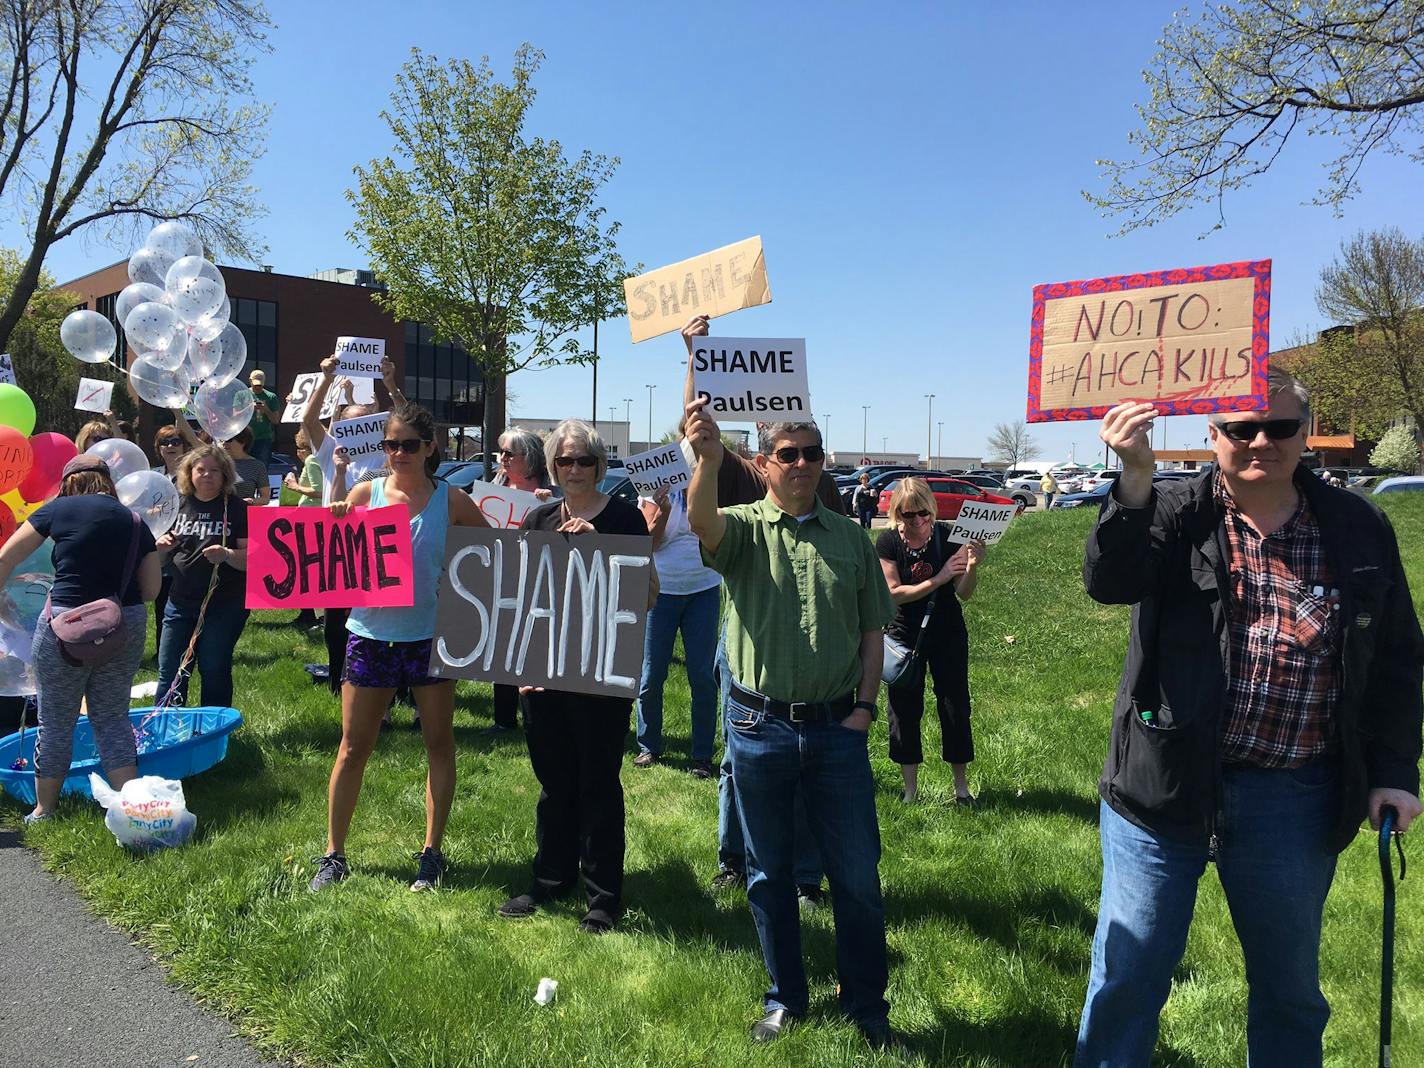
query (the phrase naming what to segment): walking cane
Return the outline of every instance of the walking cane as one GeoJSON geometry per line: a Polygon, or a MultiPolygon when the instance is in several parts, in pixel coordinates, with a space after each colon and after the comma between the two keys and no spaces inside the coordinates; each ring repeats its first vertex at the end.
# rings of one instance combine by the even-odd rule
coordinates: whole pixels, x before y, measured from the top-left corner
{"type": "Polygon", "coordinates": [[[1395,882],[1390,854],[1390,841],[1393,836],[1400,860],[1399,880],[1403,882],[1406,867],[1401,838],[1393,834],[1398,815],[1395,807],[1386,805],[1381,808],[1378,848],[1383,884],[1383,918],[1379,1068],[1391,1068],[1392,993],[1395,914],[1395,882]]]}

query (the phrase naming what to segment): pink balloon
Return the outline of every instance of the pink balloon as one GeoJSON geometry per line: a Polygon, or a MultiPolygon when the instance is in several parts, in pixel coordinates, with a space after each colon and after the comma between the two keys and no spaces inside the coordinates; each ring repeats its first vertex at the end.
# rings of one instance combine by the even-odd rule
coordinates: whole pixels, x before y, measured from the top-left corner
{"type": "Polygon", "coordinates": [[[21,496],[25,501],[43,501],[57,491],[65,464],[79,452],[70,439],[59,433],[46,432],[33,435],[29,440],[34,460],[29,473],[17,488],[21,496]]]}

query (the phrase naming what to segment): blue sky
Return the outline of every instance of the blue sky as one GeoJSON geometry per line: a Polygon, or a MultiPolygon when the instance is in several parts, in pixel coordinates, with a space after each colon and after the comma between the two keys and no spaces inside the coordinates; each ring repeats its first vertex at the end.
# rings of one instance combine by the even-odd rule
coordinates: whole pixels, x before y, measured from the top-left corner
{"type": "MultiPolygon", "coordinates": [[[[1424,236],[1421,167],[1381,155],[1364,169],[1364,192],[1339,219],[1309,204],[1330,145],[1300,139],[1253,188],[1227,201],[1227,227],[1200,239],[1215,218],[1201,210],[1126,238],[1107,238],[1117,225],[1099,218],[1079,192],[1096,184],[1095,158],[1125,155],[1146,65],[1172,8],[1166,4],[874,5],[634,5],[434,2],[315,4],[274,2],[273,52],[252,69],[258,94],[275,105],[267,154],[254,173],[271,214],[260,224],[276,271],[295,274],[365,262],[347,238],[352,165],[388,151],[391,139],[378,114],[412,45],[442,57],[490,55],[496,72],[507,72],[515,49],[526,40],[546,51],[531,131],[623,160],[604,197],[627,260],[657,267],[758,233],[764,241],[774,303],[720,320],[717,332],[741,336],[806,336],[814,412],[829,419],[830,447],[858,453],[866,403],[870,447],[924,452],[928,392],[947,455],[980,455],[993,424],[1023,418],[1031,288],[1040,282],[1257,258],[1274,260],[1273,348],[1322,325],[1312,297],[1319,270],[1354,231],[1393,223],[1424,236]]],[[[646,429],[650,382],[656,433],[675,422],[683,355],[675,335],[632,346],[621,318],[600,328],[599,417],[629,397],[636,437],[646,429]]],[[[511,380],[515,416],[590,415],[590,373],[585,367],[522,371],[511,380]]],[[[1036,427],[1046,457],[1102,458],[1093,425],[1036,427]]],[[[65,279],[131,251],[71,240],[53,250],[48,269],[65,279]]],[[[1201,443],[1204,419],[1168,420],[1169,447],[1201,443]]],[[[283,378],[321,358],[283,352],[283,378]]]]}

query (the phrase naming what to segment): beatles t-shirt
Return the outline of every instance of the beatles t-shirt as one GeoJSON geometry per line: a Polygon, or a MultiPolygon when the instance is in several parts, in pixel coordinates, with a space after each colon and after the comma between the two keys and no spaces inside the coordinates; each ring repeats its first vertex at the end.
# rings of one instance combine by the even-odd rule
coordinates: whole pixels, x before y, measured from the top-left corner
{"type": "MultiPolygon", "coordinates": [[[[174,571],[169,600],[188,606],[201,602],[207,593],[213,567],[203,556],[203,549],[220,544],[235,549],[237,541],[248,537],[247,503],[234,495],[220,495],[206,503],[189,494],[180,498],[180,507],[172,532],[177,540],[171,555],[174,571]],[[224,521],[224,503],[226,499],[226,517],[224,521]]],[[[219,567],[219,579],[215,597],[242,599],[244,593],[244,573],[223,562],[219,567]]]]}

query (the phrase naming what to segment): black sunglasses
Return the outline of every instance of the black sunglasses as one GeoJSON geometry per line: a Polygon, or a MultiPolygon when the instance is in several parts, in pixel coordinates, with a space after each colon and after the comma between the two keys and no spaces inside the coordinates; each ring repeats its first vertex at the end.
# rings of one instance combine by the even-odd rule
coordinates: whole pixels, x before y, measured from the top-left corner
{"type": "Polygon", "coordinates": [[[580,467],[587,468],[596,467],[598,460],[592,456],[584,455],[579,457],[561,456],[555,457],[555,465],[560,468],[569,468],[576,464],[580,467]]]}
{"type": "Polygon", "coordinates": [[[1258,433],[1264,432],[1269,440],[1285,440],[1297,435],[1304,420],[1297,418],[1259,421],[1238,420],[1216,424],[1219,430],[1235,442],[1248,443],[1254,440],[1258,433]]]}
{"type": "Polygon", "coordinates": [[[931,512],[927,510],[916,510],[914,511],[905,511],[900,514],[904,517],[922,519],[931,517],[931,512]]]}
{"type": "Polygon", "coordinates": [[[401,452],[408,454],[413,454],[429,443],[429,439],[413,438],[403,439],[383,439],[382,446],[386,453],[392,455],[401,452]]]}
{"type": "Polygon", "coordinates": [[[512,457],[516,455],[513,451],[505,448],[498,448],[496,455],[500,457],[512,457]]]}
{"type": "Polygon", "coordinates": [[[773,456],[779,463],[789,466],[794,464],[803,457],[809,465],[820,462],[825,458],[825,449],[819,445],[810,445],[805,447],[787,446],[774,451],[773,456]]]}

